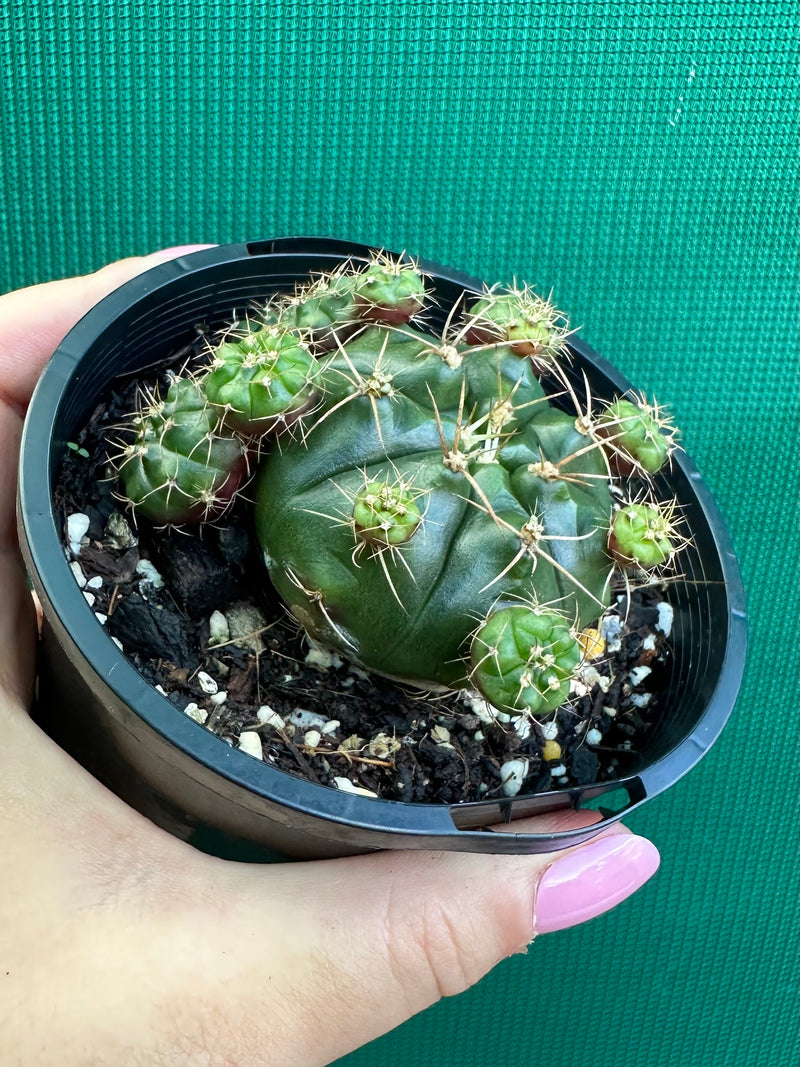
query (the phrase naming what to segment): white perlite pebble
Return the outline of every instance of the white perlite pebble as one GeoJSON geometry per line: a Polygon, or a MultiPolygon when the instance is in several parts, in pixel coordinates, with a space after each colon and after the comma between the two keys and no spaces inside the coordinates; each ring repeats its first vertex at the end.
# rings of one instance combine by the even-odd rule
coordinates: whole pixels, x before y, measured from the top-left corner
{"type": "Polygon", "coordinates": [[[219,688],[217,683],[210,675],[203,671],[199,671],[197,675],[197,680],[202,691],[208,695],[213,695],[217,693],[219,688]]]}
{"type": "Polygon", "coordinates": [[[289,722],[303,729],[313,728],[320,729],[325,725],[327,721],[325,717],[315,712],[300,707],[296,707],[289,716],[289,722]]]}
{"type": "Polygon", "coordinates": [[[111,638],[112,642],[118,647],[120,651],[124,651],[122,643],[118,638],[112,635],[111,638]]]}
{"type": "Polygon", "coordinates": [[[102,576],[96,575],[86,582],[86,588],[90,589],[95,590],[102,588],[103,582],[102,576]]]}
{"type": "Polygon", "coordinates": [[[655,635],[651,634],[647,634],[644,638],[642,642],[642,649],[649,651],[655,650],[656,646],[656,642],[655,635]]]}
{"type": "Polygon", "coordinates": [[[491,724],[495,722],[497,717],[495,709],[484,699],[476,693],[469,692],[464,694],[463,698],[463,702],[478,718],[482,722],[486,724],[491,724]]]}
{"type": "Polygon", "coordinates": [[[94,612],[95,616],[102,627],[106,624],[108,617],[107,615],[99,612],[94,612]]]}
{"type": "Polygon", "coordinates": [[[628,678],[632,687],[638,687],[652,672],[651,668],[646,666],[639,666],[630,671],[628,678]]]}
{"type": "Polygon", "coordinates": [[[227,691],[218,691],[210,696],[210,702],[216,706],[219,706],[226,702],[227,698],[227,691]]]}
{"type": "Polygon", "coordinates": [[[542,724],[541,727],[541,731],[542,737],[546,740],[554,740],[558,737],[559,729],[557,722],[553,720],[542,724]]]}
{"type": "Polygon", "coordinates": [[[258,707],[256,717],[259,723],[271,726],[279,730],[284,728],[285,724],[284,719],[269,706],[265,705],[258,707]]]}
{"type": "Polygon", "coordinates": [[[446,744],[450,741],[450,731],[443,726],[436,724],[431,730],[431,739],[434,743],[439,745],[446,744]]]}
{"type": "Polygon", "coordinates": [[[309,649],[305,657],[305,663],[320,670],[326,670],[342,666],[342,661],[339,655],[335,651],[324,648],[311,642],[309,649]]]}
{"type": "Polygon", "coordinates": [[[136,572],[140,575],[142,580],[141,584],[156,590],[163,588],[164,584],[162,576],[155,566],[148,559],[143,559],[138,562],[136,572]]]}
{"type": "Polygon", "coordinates": [[[195,702],[190,702],[183,710],[186,715],[190,718],[202,725],[204,725],[208,718],[208,712],[204,709],[200,708],[195,702]]]}
{"type": "Polygon", "coordinates": [[[527,759],[513,759],[505,762],[500,768],[500,772],[502,783],[502,790],[505,796],[514,796],[518,794],[522,786],[525,777],[528,771],[529,764],[527,759]]]}
{"type": "Polygon", "coordinates": [[[551,773],[554,778],[559,778],[563,777],[566,773],[566,768],[563,764],[559,764],[556,766],[551,768],[551,773]]]}
{"type": "Polygon", "coordinates": [[[90,525],[90,520],[88,516],[82,513],[75,513],[67,517],[66,521],[67,537],[71,551],[74,556],[79,556],[82,545],[88,543],[86,538],[90,525]]]}
{"type": "Polygon", "coordinates": [[[90,607],[94,606],[96,599],[95,594],[85,589],[83,591],[83,595],[90,607]]]}
{"type": "Polygon", "coordinates": [[[633,705],[639,708],[646,707],[650,702],[653,694],[645,692],[645,693],[636,694],[636,693],[630,695],[630,700],[633,705]]]}
{"type": "Polygon", "coordinates": [[[587,745],[592,746],[598,745],[602,741],[603,735],[599,730],[592,728],[586,732],[585,738],[587,745]]]}
{"type": "Polygon", "coordinates": [[[258,734],[253,731],[245,731],[240,734],[238,745],[240,750],[250,755],[259,759],[263,759],[263,750],[261,740],[258,734]]]}
{"type": "Polygon", "coordinates": [[[79,562],[74,559],[70,564],[70,568],[80,589],[83,589],[87,584],[85,576],[79,562]]]}
{"type": "Polygon", "coordinates": [[[669,636],[673,624],[674,612],[672,606],[664,600],[658,606],[658,618],[654,628],[660,631],[666,636],[669,636]]]}
{"type": "Polygon", "coordinates": [[[519,715],[514,721],[514,729],[522,741],[525,740],[530,736],[532,729],[532,723],[530,719],[524,715],[519,715]]]}
{"type": "Polygon", "coordinates": [[[328,735],[334,733],[340,726],[340,720],[329,720],[320,728],[323,735],[328,735]]]}
{"type": "Polygon", "coordinates": [[[601,635],[605,643],[605,651],[609,653],[619,651],[621,647],[621,640],[620,636],[622,627],[621,619],[617,615],[611,614],[603,617],[600,622],[600,629],[601,635]]]}
{"type": "Polygon", "coordinates": [[[306,732],[304,736],[304,744],[311,748],[316,748],[319,744],[321,740],[321,734],[319,730],[311,729],[306,732]]]}
{"type": "Polygon", "coordinates": [[[228,623],[226,617],[221,611],[215,610],[211,615],[209,621],[209,645],[220,645],[225,643],[229,640],[230,634],[228,623]]]}
{"type": "Polygon", "coordinates": [[[357,786],[348,779],[344,777],[334,777],[333,781],[336,787],[341,791],[356,795],[374,798],[377,798],[377,794],[370,790],[357,786]]]}

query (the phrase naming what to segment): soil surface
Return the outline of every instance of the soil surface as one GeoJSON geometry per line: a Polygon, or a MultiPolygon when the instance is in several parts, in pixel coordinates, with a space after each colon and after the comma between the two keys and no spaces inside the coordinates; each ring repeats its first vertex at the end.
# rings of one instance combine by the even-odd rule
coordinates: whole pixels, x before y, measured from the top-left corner
{"type": "MultiPolygon", "coordinates": [[[[212,526],[158,529],[141,522],[137,528],[118,500],[108,458],[120,419],[137,407],[140,382],[121,380],[66,450],[54,503],[63,524],[65,552],[93,612],[130,661],[177,709],[229,743],[288,772],[327,785],[401,801],[453,803],[519,795],[619,778],[640,766],[642,741],[658,715],[659,677],[668,661],[671,612],[661,587],[652,586],[627,596],[623,586],[601,627],[604,640],[587,660],[569,703],[541,722],[499,714],[473,693],[423,694],[372,675],[311,644],[272,591],[265,569],[253,549],[246,489],[232,509],[212,526]]],[[[168,367],[162,367],[158,386],[166,393],[168,367]]]]}

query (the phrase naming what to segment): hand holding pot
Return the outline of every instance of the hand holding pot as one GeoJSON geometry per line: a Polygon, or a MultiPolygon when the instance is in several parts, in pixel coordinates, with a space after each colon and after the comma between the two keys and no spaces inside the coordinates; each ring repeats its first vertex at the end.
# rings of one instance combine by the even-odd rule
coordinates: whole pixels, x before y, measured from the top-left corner
{"type": "MultiPolygon", "coordinates": [[[[326,1064],[397,1025],[441,997],[465,990],[505,956],[522,951],[534,936],[590,919],[623,900],[653,874],[659,861],[654,846],[617,825],[588,844],[550,856],[511,857],[453,853],[398,852],[268,867],[230,863],[201,853],[157,828],[112,795],[47,738],[27,716],[34,676],[35,618],[14,535],[15,472],[22,418],[39,371],[62,337],[91,305],[142,270],[192,249],[177,249],[115,263],[91,275],[30,288],[0,297],[0,471],[0,639],[2,646],[0,817],[0,979],[5,1007],[0,1035],[0,1059],[11,1065],[160,1062],[165,1064],[234,1063],[242,1066],[326,1064]]],[[[559,830],[596,818],[591,811],[530,819],[528,829],[559,830]]]]}

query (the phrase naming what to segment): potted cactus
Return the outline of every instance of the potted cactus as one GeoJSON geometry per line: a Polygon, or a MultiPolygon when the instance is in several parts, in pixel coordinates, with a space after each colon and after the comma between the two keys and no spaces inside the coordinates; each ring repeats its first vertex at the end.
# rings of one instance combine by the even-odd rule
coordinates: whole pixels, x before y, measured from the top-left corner
{"type": "Polygon", "coordinates": [[[74,731],[82,757],[134,803],[185,836],[202,829],[294,854],[332,854],[386,845],[526,850],[569,844],[617,817],[601,798],[622,788],[625,810],[659,789],[697,759],[698,724],[703,721],[703,750],[720,730],[738,685],[743,637],[738,575],[717,513],[678,447],[669,419],[575,340],[562,313],[527,287],[488,287],[390,253],[311,240],[212,251],[162,268],[163,292],[131,283],[125,311],[77,327],[86,372],[104,367],[89,404],[66,385],[56,416],[62,451],[47,441],[48,479],[64,468],[65,432],[115,496],[89,557],[108,544],[116,561],[136,545],[137,570],[122,581],[88,573],[74,534],[62,538],[60,571],[71,570],[92,603],[104,588],[91,638],[78,646],[44,577],[30,514],[32,429],[26,434],[21,492],[22,534],[46,617],[44,676],[80,694],[85,711],[74,731]],[[201,552],[229,556],[230,529],[248,541],[233,561],[239,576],[202,621],[193,657],[178,664],[135,647],[127,661],[130,606],[150,581],[148,625],[160,634],[172,608],[152,590],[153,563],[165,546],[198,541],[201,552]],[[316,697],[290,713],[264,685],[263,661],[290,656],[265,635],[287,629],[317,670],[316,697]],[[560,835],[486,834],[492,822],[547,808],[595,802],[605,817],[591,829],[560,835]],[[425,748],[434,763],[465,763],[459,803],[432,804],[408,767],[425,748]],[[627,696],[629,708],[661,703],[633,762],[619,733],[615,748],[600,743],[627,696]],[[359,703],[367,722],[347,719],[345,690],[365,685],[389,707],[381,716],[359,703]],[[610,655],[637,609],[658,623],[628,643],[628,661],[610,655]],[[223,715],[226,679],[240,679],[245,651],[250,683],[234,717],[223,715]],[[133,372],[142,399],[122,416],[108,392],[133,372]],[[229,607],[249,600],[256,613],[232,639],[229,607]],[[720,631],[693,636],[702,652],[688,651],[687,636],[705,615],[720,631]],[[653,667],[664,692],[630,694],[653,667]],[[217,291],[199,308],[195,295],[213,273],[217,291]],[[152,664],[165,659],[170,667],[154,692],[152,664]],[[690,660],[700,664],[696,681],[687,682],[690,660]]]}

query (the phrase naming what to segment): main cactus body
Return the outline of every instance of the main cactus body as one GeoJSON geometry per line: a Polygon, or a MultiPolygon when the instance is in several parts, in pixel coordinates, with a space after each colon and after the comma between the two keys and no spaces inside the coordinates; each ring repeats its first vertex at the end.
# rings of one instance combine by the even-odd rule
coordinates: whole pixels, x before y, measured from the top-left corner
{"type": "Polygon", "coordinates": [[[486,614],[508,604],[550,605],[577,627],[597,618],[608,602],[611,561],[605,551],[612,505],[603,455],[576,429],[575,418],[550,405],[530,363],[505,345],[444,346],[417,331],[372,327],[347,343],[327,364],[323,376],[324,403],[310,422],[304,438],[285,442],[262,462],[256,485],[256,529],[272,581],[308,633],[373,670],[423,686],[468,685],[470,637],[486,614]],[[403,485],[422,517],[416,530],[391,551],[363,540],[352,518],[354,502],[365,484],[403,485]]]}

